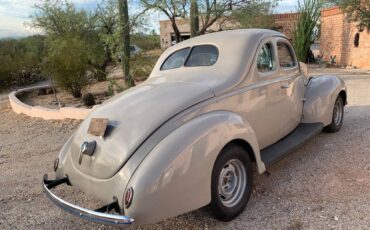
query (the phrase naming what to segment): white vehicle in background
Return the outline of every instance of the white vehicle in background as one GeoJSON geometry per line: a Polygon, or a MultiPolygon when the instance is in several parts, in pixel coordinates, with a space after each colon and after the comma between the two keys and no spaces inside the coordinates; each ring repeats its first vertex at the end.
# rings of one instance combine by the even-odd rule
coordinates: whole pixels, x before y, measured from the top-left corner
{"type": "Polygon", "coordinates": [[[133,56],[139,54],[141,51],[141,49],[135,45],[131,45],[130,48],[130,52],[131,56],[133,56]]]}
{"type": "MultiPolygon", "coordinates": [[[[134,45],[130,45],[130,55],[131,57],[135,56],[140,53],[141,53],[142,49],[141,50],[138,46],[134,45]]],[[[117,56],[119,61],[121,61],[123,53],[124,52],[119,52],[117,56]]]]}

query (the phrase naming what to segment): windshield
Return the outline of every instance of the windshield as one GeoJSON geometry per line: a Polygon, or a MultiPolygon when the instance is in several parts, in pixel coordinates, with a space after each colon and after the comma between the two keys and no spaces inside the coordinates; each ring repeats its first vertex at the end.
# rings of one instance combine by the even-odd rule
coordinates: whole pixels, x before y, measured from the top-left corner
{"type": "Polygon", "coordinates": [[[210,66],[216,63],[218,56],[218,50],[215,46],[209,45],[202,45],[198,46],[194,46],[193,48],[185,48],[174,52],[166,59],[162,65],[161,70],[167,70],[172,69],[179,68],[183,66],[187,67],[206,66],[210,66]]]}

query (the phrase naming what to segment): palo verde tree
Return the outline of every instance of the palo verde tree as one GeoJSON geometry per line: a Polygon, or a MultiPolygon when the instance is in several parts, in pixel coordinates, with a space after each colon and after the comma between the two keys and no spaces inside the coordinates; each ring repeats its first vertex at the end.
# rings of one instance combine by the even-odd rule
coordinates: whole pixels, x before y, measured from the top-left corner
{"type": "Polygon", "coordinates": [[[57,84],[64,89],[72,94],[76,99],[82,96],[81,90],[88,84],[88,79],[86,76],[86,72],[89,68],[88,61],[89,57],[88,50],[88,45],[84,41],[79,38],[75,36],[71,35],[71,36],[56,38],[49,43],[49,51],[47,54],[45,69],[45,71],[52,74],[57,84]]]}
{"type": "Polygon", "coordinates": [[[43,30],[47,35],[46,43],[47,47],[44,70],[53,77],[60,87],[72,93],[73,97],[80,97],[82,93],[82,89],[87,85],[88,81],[87,71],[97,74],[105,74],[103,67],[104,59],[104,47],[97,28],[96,16],[83,10],[77,10],[73,4],[67,1],[53,0],[51,1],[46,1],[39,5],[35,5],[36,12],[32,17],[32,26],[43,30]],[[72,65],[70,61],[78,63],[80,65],[72,65]],[[65,71],[61,68],[65,68],[65,71]]]}
{"type": "Polygon", "coordinates": [[[340,6],[343,11],[347,14],[347,19],[348,17],[349,21],[358,22],[358,26],[359,30],[364,30],[362,29],[367,28],[368,32],[370,29],[370,1],[368,0],[331,0],[328,2],[334,3],[339,6],[340,6]]]}
{"type": "Polygon", "coordinates": [[[298,6],[297,10],[298,14],[298,20],[294,30],[293,44],[298,60],[302,62],[306,62],[308,52],[312,43],[315,38],[315,31],[319,21],[320,15],[320,11],[322,7],[322,0],[304,0],[302,1],[298,1],[298,6]]]}
{"type": "Polygon", "coordinates": [[[184,18],[188,15],[189,1],[190,0],[141,0],[142,3],[144,7],[148,10],[152,9],[161,12],[168,17],[168,18],[171,22],[171,25],[173,29],[175,35],[175,39],[177,43],[181,41],[181,34],[176,22],[176,18],[180,17],[184,18]]]}
{"type": "MultiPolygon", "coordinates": [[[[198,0],[198,6],[200,18],[200,23],[201,25],[199,31],[196,33],[200,35],[205,33],[214,23],[218,22],[219,26],[230,20],[236,19],[230,16],[237,11],[245,13],[250,17],[256,17],[249,13],[252,8],[257,5],[262,5],[259,0],[198,0]]],[[[258,9],[260,10],[263,8],[261,7],[258,9]]],[[[220,27],[219,30],[223,30],[220,27]]]]}
{"type": "Polygon", "coordinates": [[[275,23],[273,16],[273,9],[276,7],[277,3],[276,1],[271,1],[251,0],[249,4],[244,5],[243,7],[239,7],[232,11],[230,17],[233,21],[239,24],[240,28],[257,28],[274,29],[278,29],[278,27],[275,23]]]}
{"type": "Polygon", "coordinates": [[[102,40],[104,47],[105,54],[105,58],[104,67],[114,60],[114,56],[117,52],[117,38],[117,31],[119,26],[119,22],[118,15],[119,17],[118,9],[118,5],[117,0],[108,0],[102,2],[98,4],[96,12],[97,25],[101,33],[100,36],[102,40]]]}

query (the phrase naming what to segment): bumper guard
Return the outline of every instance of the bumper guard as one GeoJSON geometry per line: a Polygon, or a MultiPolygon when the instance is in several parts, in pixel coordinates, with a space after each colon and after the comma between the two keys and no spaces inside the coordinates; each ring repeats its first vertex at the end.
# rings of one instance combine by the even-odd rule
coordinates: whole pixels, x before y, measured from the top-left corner
{"type": "Polygon", "coordinates": [[[133,218],[126,216],[111,214],[107,213],[114,209],[117,211],[119,210],[118,201],[116,200],[109,204],[95,210],[89,210],[75,205],[61,199],[51,192],[51,189],[56,187],[62,184],[66,184],[71,185],[67,177],[57,180],[48,180],[48,176],[44,174],[43,181],[43,187],[44,191],[50,200],[57,206],[65,211],[69,212],[71,214],[84,219],[95,222],[100,223],[118,225],[122,225],[131,224],[135,221],[133,218]]]}

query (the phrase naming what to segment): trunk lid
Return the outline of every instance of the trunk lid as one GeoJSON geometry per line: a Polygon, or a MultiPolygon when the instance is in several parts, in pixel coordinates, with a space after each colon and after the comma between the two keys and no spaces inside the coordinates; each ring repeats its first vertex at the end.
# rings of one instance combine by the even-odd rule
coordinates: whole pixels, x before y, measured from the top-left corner
{"type": "Polygon", "coordinates": [[[96,178],[105,179],[112,177],[124,164],[139,146],[158,128],[169,119],[178,113],[200,102],[208,99],[214,96],[211,89],[203,85],[185,82],[153,82],[149,81],[124,92],[109,100],[102,105],[98,107],[86,118],[77,131],[70,149],[72,157],[73,165],[82,172],[96,178]],[[87,133],[92,118],[105,118],[109,119],[109,127],[105,138],[96,137],[87,133]],[[81,144],[86,141],[94,141],[98,142],[94,153],[91,157],[84,155],[81,164],[78,163],[81,144]]]}

